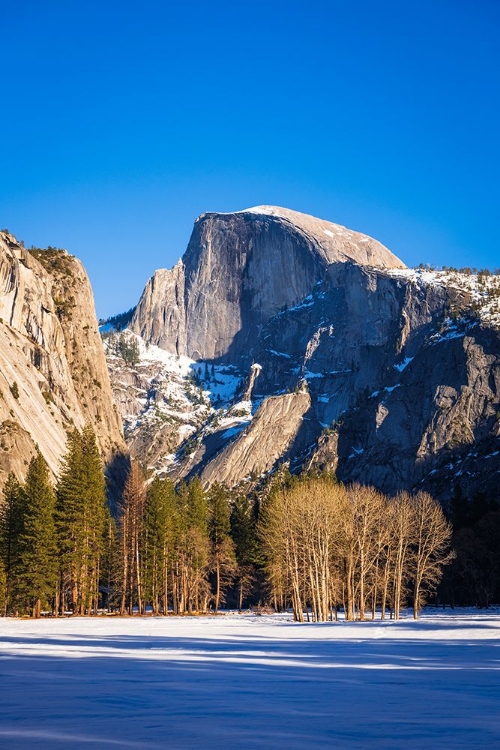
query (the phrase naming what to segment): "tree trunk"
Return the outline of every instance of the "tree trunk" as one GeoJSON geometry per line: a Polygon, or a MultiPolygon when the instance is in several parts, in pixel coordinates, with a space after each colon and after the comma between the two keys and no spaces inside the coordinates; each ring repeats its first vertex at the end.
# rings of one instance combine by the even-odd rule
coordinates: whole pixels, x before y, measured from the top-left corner
{"type": "Polygon", "coordinates": [[[33,607],[32,616],[35,619],[39,619],[41,616],[41,600],[37,599],[33,607]]]}
{"type": "Polygon", "coordinates": [[[216,583],[215,606],[215,613],[219,612],[218,611],[220,599],[220,562],[217,557],[216,570],[216,583]]]}

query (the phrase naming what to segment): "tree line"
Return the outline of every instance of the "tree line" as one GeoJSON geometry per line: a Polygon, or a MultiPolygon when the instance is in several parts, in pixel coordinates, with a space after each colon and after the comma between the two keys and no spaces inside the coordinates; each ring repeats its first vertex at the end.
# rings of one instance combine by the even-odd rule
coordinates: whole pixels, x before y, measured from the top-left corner
{"type": "Polygon", "coordinates": [[[246,603],[259,574],[255,504],[243,495],[233,496],[217,484],[205,493],[198,479],[175,487],[171,481],[154,478],[148,482],[138,464],[132,462],[114,518],[108,509],[104,471],[94,434],[89,426],[81,432],[75,430],[68,436],[68,446],[55,487],[51,484],[48,466],[39,450],[30,462],[25,482],[21,484],[11,473],[5,485],[3,503],[0,508],[0,605],[3,613],[39,617],[41,613],[86,615],[96,613],[102,608],[123,614],[144,613],[148,607],[156,614],[205,612],[220,609],[230,589],[234,604],[240,608],[246,603]]]}
{"type": "Polygon", "coordinates": [[[479,491],[469,495],[457,485],[454,490],[447,511],[453,526],[453,535],[451,543],[456,555],[451,564],[445,568],[443,578],[438,589],[438,594],[441,600],[453,606],[473,606],[484,608],[500,603],[500,512],[498,500],[495,495],[479,491]]]}
{"type": "Polygon", "coordinates": [[[346,487],[337,483],[331,475],[319,477],[289,478],[287,483],[279,482],[271,491],[261,510],[261,533],[267,571],[276,608],[292,605],[295,620],[304,621],[304,612],[310,612],[313,620],[336,619],[340,607],[348,620],[374,618],[378,610],[382,620],[389,614],[399,620],[401,608],[410,600],[415,617],[440,580],[443,567],[453,559],[454,554],[449,547],[452,529],[439,504],[428,494],[401,492],[390,499],[373,488],[355,484],[346,487]]]}
{"type": "Polygon", "coordinates": [[[30,462],[24,484],[10,475],[4,489],[4,502],[0,510],[0,602],[4,614],[39,616],[43,613],[89,615],[104,609],[122,614],[181,614],[214,611],[226,604],[238,608],[267,602],[277,610],[292,609],[297,621],[335,619],[340,608],[349,620],[391,616],[398,619],[402,607],[411,601],[415,616],[439,582],[443,567],[454,558],[449,546],[452,529],[438,503],[425,493],[387,498],[372,488],[355,485],[344,487],[331,475],[295,477],[282,470],[263,489],[249,496],[227,490],[217,483],[206,491],[197,478],[176,487],[169,479],[146,478],[138,463],[132,462],[116,512],[111,516],[107,506],[105,477],[94,434],[88,426],[69,435],[67,449],[55,487],[51,484],[48,466],[39,451],[30,462]]]}

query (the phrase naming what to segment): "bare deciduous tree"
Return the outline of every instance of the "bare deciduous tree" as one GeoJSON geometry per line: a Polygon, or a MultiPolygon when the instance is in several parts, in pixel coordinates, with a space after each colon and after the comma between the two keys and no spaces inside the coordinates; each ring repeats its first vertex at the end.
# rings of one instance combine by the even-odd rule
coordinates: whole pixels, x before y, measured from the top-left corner
{"type": "Polygon", "coordinates": [[[376,607],[381,606],[381,619],[385,618],[387,604],[390,599],[394,618],[398,619],[407,594],[412,588],[415,617],[424,599],[424,593],[432,590],[440,579],[442,567],[452,559],[447,547],[452,533],[441,508],[430,496],[420,493],[414,497],[404,491],[391,500],[369,486],[353,485],[345,488],[328,477],[313,478],[307,477],[295,482],[290,487],[283,484],[271,492],[263,506],[260,532],[267,563],[267,571],[275,600],[290,601],[296,621],[304,621],[304,611],[309,608],[315,621],[325,621],[342,601],[346,618],[364,620],[369,605],[374,620],[376,607]]]}
{"type": "Polygon", "coordinates": [[[454,552],[450,550],[449,545],[452,533],[452,526],[446,519],[441,507],[429,494],[420,491],[412,500],[413,552],[411,558],[411,572],[413,580],[413,615],[417,620],[419,611],[425,602],[425,593],[433,591],[441,579],[443,566],[449,563],[455,556],[454,552]]]}

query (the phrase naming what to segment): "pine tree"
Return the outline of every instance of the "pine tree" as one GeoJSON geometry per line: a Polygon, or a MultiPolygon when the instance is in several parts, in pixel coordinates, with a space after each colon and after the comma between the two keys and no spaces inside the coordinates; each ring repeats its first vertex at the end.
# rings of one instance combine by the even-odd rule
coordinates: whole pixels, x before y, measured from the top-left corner
{"type": "Polygon", "coordinates": [[[56,523],[58,539],[60,568],[60,599],[59,604],[62,614],[68,607],[74,614],[80,614],[83,607],[82,594],[82,573],[84,566],[84,540],[85,536],[84,499],[84,480],[82,456],[82,437],[79,431],[75,429],[67,438],[67,452],[63,460],[56,490],[56,523]]]}
{"type": "Polygon", "coordinates": [[[243,602],[250,592],[256,576],[256,567],[259,557],[256,522],[253,504],[250,499],[243,495],[239,495],[235,499],[232,506],[230,521],[231,527],[231,535],[235,545],[235,552],[237,564],[238,610],[242,610],[243,602]]]}
{"type": "Polygon", "coordinates": [[[109,526],[109,512],[107,504],[105,480],[103,466],[96,440],[95,434],[88,424],[83,431],[82,437],[83,469],[86,481],[87,531],[88,559],[88,597],[91,602],[93,611],[97,612],[99,601],[100,563],[105,547],[106,534],[109,526]]]}
{"type": "Polygon", "coordinates": [[[179,613],[206,610],[210,594],[207,577],[208,573],[209,553],[208,526],[208,512],[206,495],[199,480],[195,478],[188,484],[182,484],[177,494],[175,521],[175,564],[172,572],[173,578],[172,584],[174,612],[179,613]]]}
{"type": "Polygon", "coordinates": [[[7,577],[5,567],[3,561],[4,560],[0,560],[0,611],[6,614],[7,610],[7,577]]]}
{"type": "Polygon", "coordinates": [[[220,604],[224,601],[224,594],[227,587],[233,580],[236,567],[234,544],[231,538],[230,509],[227,493],[220,484],[216,483],[211,488],[208,495],[209,517],[209,523],[208,527],[210,543],[210,567],[215,576],[214,608],[217,613],[220,604]]]}
{"type": "Polygon", "coordinates": [[[50,481],[47,463],[37,448],[37,452],[30,462],[25,484],[21,493],[22,519],[22,528],[18,538],[18,556],[14,570],[15,585],[22,611],[31,611],[33,617],[40,617],[42,605],[52,607],[55,599],[57,580],[57,546],[55,522],[55,494],[50,481]]]}
{"type": "Polygon", "coordinates": [[[172,556],[175,507],[175,493],[174,486],[170,480],[162,480],[156,476],[147,490],[144,520],[144,587],[146,600],[151,601],[154,615],[160,612],[160,600],[163,600],[163,613],[168,614],[168,579],[169,567],[172,556]]]}
{"type": "Polygon", "coordinates": [[[106,504],[105,483],[102,464],[93,431],[87,425],[81,435],[76,429],[68,435],[68,450],[63,462],[57,488],[57,524],[60,554],[61,580],[61,607],[70,606],[73,612],[81,614],[97,611],[99,592],[100,563],[109,516],[106,504]]]}
{"type": "Polygon", "coordinates": [[[450,503],[450,514],[453,525],[455,531],[463,527],[470,525],[471,515],[471,506],[460,485],[456,485],[450,503]]]}
{"type": "Polygon", "coordinates": [[[14,578],[16,566],[19,556],[18,542],[22,526],[21,486],[14,474],[10,473],[4,488],[4,501],[0,508],[0,558],[3,572],[4,582],[3,611],[6,614],[9,607],[13,604],[12,597],[12,590],[14,586],[14,578]]]}
{"type": "Polygon", "coordinates": [[[206,535],[208,528],[208,514],[207,497],[199,478],[197,476],[188,483],[188,516],[190,527],[196,527],[202,534],[206,535]]]}
{"type": "Polygon", "coordinates": [[[195,477],[188,485],[188,510],[189,528],[187,538],[188,543],[187,547],[189,564],[190,580],[188,607],[188,611],[207,611],[210,592],[208,582],[209,554],[208,521],[208,513],[207,496],[199,479],[195,477]]]}
{"type": "Polygon", "coordinates": [[[110,612],[119,607],[121,594],[120,590],[121,582],[121,560],[120,549],[117,530],[117,525],[115,520],[108,512],[108,517],[105,530],[103,552],[101,560],[101,582],[104,604],[110,612]]]}

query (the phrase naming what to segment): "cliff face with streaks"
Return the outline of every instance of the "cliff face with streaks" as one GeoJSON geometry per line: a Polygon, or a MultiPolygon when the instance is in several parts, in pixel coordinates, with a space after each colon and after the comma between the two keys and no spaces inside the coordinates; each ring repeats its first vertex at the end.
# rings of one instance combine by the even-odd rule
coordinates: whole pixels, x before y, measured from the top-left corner
{"type": "Polygon", "coordinates": [[[282,309],[298,304],[325,274],[332,263],[354,262],[387,268],[404,266],[393,254],[373,239],[340,226],[285,209],[264,206],[231,214],[204,214],[197,220],[185,255],[173,270],[158,270],[147,284],[132,321],[131,329],[144,339],[169,351],[195,359],[219,359],[238,361],[256,345],[261,328],[282,309]]]}
{"type": "Polygon", "coordinates": [[[92,291],[86,274],[80,262],[64,251],[51,249],[27,251],[10,234],[0,233],[0,485],[10,470],[23,480],[30,459],[38,445],[53,474],[57,473],[61,457],[66,449],[66,431],[73,426],[81,428],[88,422],[92,425],[105,461],[111,459],[115,453],[125,450],[119,413],[113,402],[110,382],[96,319],[92,291]]]}
{"type": "Polygon", "coordinates": [[[232,486],[273,470],[283,460],[297,470],[313,467],[334,469],[341,480],[371,483],[387,492],[423,487],[448,498],[457,482],[472,492],[495,485],[500,471],[500,277],[408,269],[388,250],[373,239],[340,226],[285,209],[264,206],[232,214],[204,214],[196,222],[186,253],[172,271],[160,270],[148,282],[126,336],[139,341],[141,354],[133,378],[148,358],[155,360],[155,375],[144,379],[143,393],[132,405],[123,385],[131,368],[113,358],[113,382],[126,420],[128,441],[138,456],[147,456],[151,467],[175,478],[200,474],[206,484],[219,480],[232,486]],[[174,370],[177,362],[183,361],[183,373],[174,370]],[[171,359],[164,361],[158,352],[166,352],[171,359]]]}

